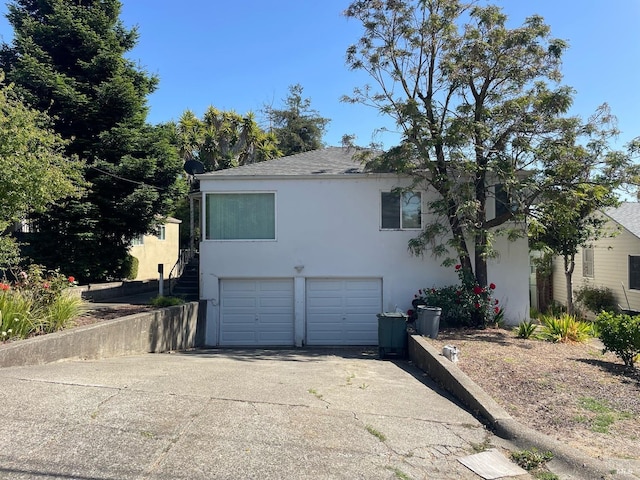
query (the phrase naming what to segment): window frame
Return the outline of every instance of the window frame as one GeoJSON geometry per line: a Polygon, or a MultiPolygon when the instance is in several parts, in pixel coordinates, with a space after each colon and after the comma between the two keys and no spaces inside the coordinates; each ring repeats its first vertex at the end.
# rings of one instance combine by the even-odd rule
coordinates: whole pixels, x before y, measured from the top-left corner
{"type": "MultiPolygon", "coordinates": [[[[423,198],[422,191],[408,191],[404,192],[384,191],[380,191],[380,230],[387,231],[420,231],[423,227],[422,219],[423,213],[423,198]],[[404,226],[405,218],[403,204],[410,204],[405,200],[405,196],[415,196],[415,195],[419,196],[419,211],[417,216],[419,225],[415,227],[411,226],[404,226]],[[398,227],[394,226],[385,226],[385,214],[389,207],[385,207],[384,199],[392,196],[398,197],[396,201],[398,202],[398,211],[392,213],[397,214],[398,227]]],[[[394,224],[396,220],[394,219],[394,224]]]]}
{"type": "Polygon", "coordinates": [[[277,192],[265,190],[266,191],[225,191],[203,192],[203,206],[202,210],[204,231],[203,232],[203,241],[214,242],[270,242],[277,241],[277,192]],[[266,194],[272,196],[273,210],[273,238],[210,238],[209,215],[209,204],[208,200],[209,196],[218,195],[223,195],[227,196],[232,195],[264,195],[266,194]]]}
{"type": "Polygon", "coordinates": [[[156,230],[156,237],[159,241],[163,241],[166,240],[166,225],[159,225],[156,230]]]}
{"type": "Polygon", "coordinates": [[[144,245],[144,235],[142,234],[140,234],[135,237],[131,239],[130,245],[133,246],[140,246],[144,245]]]}
{"type": "Polygon", "coordinates": [[[582,248],[582,276],[586,278],[594,278],[595,274],[595,250],[593,245],[589,245],[582,248]]]}
{"type": "Polygon", "coordinates": [[[628,269],[628,286],[629,290],[640,290],[640,253],[635,255],[628,255],[628,263],[627,261],[628,269]],[[634,267],[632,264],[632,259],[636,259],[635,262],[637,263],[634,267]],[[635,279],[631,278],[634,273],[637,277],[635,279]]]}

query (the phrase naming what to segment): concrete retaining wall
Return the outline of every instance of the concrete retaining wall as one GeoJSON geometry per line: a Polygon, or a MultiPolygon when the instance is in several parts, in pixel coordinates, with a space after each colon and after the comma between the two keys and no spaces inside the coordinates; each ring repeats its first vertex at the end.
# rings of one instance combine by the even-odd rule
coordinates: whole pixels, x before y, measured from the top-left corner
{"type": "Polygon", "coordinates": [[[85,326],[19,341],[0,346],[0,367],[32,365],[48,363],[66,359],[96,359],[127,355],[149,353],[159,353],[174,350],[183,350],[204,345],[204,320],[199,313],[205,309],[200,309],[197,301],[184,304],[128,316],[113,320],[108,320],[85,326]]]}

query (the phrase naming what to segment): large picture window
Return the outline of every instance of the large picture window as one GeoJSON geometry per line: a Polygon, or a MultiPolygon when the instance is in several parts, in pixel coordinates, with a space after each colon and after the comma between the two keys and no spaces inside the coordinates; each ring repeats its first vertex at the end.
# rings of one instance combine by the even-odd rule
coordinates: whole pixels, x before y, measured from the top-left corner
{"type": "Polygon", "coordinates": [[[640,256],[634,255],[636,256],[629,256],[628,270],[629,272],[629,289],[636,290],[640,290],[640,256]]]}
{"type": "Polygon", "coordinates": [[[275,240],[275,193],[216,193],[206,195],[206,240],[275,240]]]}
{"type": "Polygon", "coordinates": [[[381,210],[382,214],[381,225],[382,229],[421,229],[421,196],[420,192],[405,192],[401,194],[392,192],[381,192],[381,210]]]}

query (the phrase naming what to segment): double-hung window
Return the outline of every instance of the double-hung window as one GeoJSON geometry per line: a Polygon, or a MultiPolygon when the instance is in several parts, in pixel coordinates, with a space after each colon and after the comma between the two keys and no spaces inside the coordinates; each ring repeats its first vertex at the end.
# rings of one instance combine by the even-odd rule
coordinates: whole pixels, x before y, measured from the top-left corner
{"type": "Polygon", "coordinates": [[[583,247],[582,253],[582,257],[583,277],[594,278],[594,249],[592,245],[587,246],[583,247]]]}
{"type": "Polygon", "coordinates": [[[157,227],[156,232],[156,236],[158,239],[159,240],[165,240],[166,238],[166,227],[165,225],[161,225],[157,227]]]}
{"type": "Polygon", "coordinates": [[[206,240],[275,240],[275,193],[264,193],[211,193],[206,195],[206,240]]]}
{"type": "Polygon", "coordinates": [[[421,222],[421,211],[422,209],[420,192],[405,192],[401,193],[391,192],[381,192],[381,213],[382,211],[381,226],[382,229],[420,229],[422,225],[421,222]]]}

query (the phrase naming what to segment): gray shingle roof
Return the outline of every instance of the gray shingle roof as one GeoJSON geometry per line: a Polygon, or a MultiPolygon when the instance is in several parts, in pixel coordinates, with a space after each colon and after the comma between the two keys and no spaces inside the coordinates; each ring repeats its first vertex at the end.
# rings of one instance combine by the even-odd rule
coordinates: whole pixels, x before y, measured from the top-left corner
{"type": "Polygon", "coordinates": [[[640,203],[634,202],[625,202],[615,208],[609,208],[604,211],[604,213],[630,232],[640,238],[640,203]]]}
{"type": "Polygon", "coordinates": [[[197,175],[202,180],[213,177],[262,176],[276,176],[337,175],[360,174],[364,173],[364,167],[359,161],[352,158],[359,150],[355,148],[332,147],[311,151],[289,156],[243,166],[197,175]]]}

